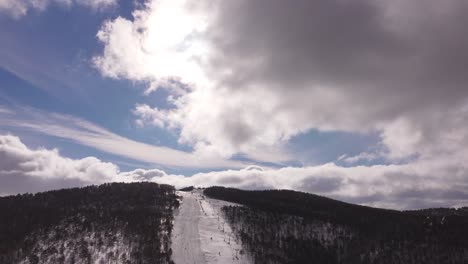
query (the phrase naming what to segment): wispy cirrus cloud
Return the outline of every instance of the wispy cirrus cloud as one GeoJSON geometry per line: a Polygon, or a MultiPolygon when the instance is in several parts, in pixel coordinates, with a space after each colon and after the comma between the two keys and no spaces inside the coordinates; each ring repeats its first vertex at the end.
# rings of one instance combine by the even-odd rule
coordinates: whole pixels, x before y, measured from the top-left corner
{"type": "Polygon", "coordinates": [[[161,146],[156,146],[133,140],[120,136],[88,121],[68,115],[45,112],[37,109],[25,108],[15,108],[15,114],[0,112],[0,117],[2,121],[2,127],[7,127],[30,130],[34,132],[69,140],[75,143],[93,148],[111,154],[143,162],[176,168],[235,168],[246,166],[241,162],[217,158],[204,158],[191,153],[161,146]]]}
{"type": "Polygon", "coordinates": [[[0,106],[0,114],[13,114],[13,112],[9,109],[5,107],[0,106]]]}
{"type": "Polygon", "coordinates": [[[19,18],[27,14],[31,10],[44,11],[50,4],[57,4],[65,7],[69,7],[75,5],[83,6],[90,8],[94,10],[99,10],[113,6],[117,4],[117,0],[0,0],[0,11],[8,14],[15,18],[19,18]]]}

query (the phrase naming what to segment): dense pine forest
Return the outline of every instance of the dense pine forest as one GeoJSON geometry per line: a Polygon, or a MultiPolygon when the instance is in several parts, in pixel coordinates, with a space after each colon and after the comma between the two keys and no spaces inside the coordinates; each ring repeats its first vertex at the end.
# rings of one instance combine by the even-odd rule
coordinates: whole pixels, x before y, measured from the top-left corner
{"type": "Polygon", "coordinates": [[[417,263],[468,263],[468,208],[452,209],[431,209],[415,211],[400,211],[379,209],[350,204],[306,193],[282,190],[262,191],[248,191],[219,187],[212,187],[205,190],[204,194],[210,197],[240,204],[245,206],[229,206],[223,208],[225,215],[244,247],[257,263],[400,263],[404,264],[417,263]]]}
{"type": "Polygon", "coordinates": [[[172,230],[173,210],[179,204],[175,194],[175,189],[171,186],[152,183],[135,183],[129,184],[114,183],[102,185],[32,194],[26,194],[0,198],[0,263],[126,263],[170,263],[171,243],[170,239],[172,230]]]}

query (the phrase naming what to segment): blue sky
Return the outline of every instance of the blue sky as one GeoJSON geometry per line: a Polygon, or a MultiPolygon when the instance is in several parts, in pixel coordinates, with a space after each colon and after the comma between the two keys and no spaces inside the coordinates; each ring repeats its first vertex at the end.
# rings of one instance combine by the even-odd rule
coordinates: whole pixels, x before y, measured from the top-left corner
{"type": "MultiPolygon", "coordinates": [[[[2,104],[12,107],[18,106],[35,108],[50,112],[67,114],[82,118],[126,137],[151,144],[164,145],[181,149],[188,149],[177,144],[177,139],[172,133],[159,129],[135,128],[133,115],[130,110],[136,102],[142,99],[162,104],[166,102],[157,95],[143,96],[140,84],[128,81],[117,81],[102,77],[89,63],[90,58],[101,49],[95,35],[104,20],[120,15],[128,15],[132,6],[119,5],[118,8],[101,12],[91,11],[85,8],[68,8],[52,5],[42,12],[32,11],[26,16],[16,19],[3,15],[0,18],[2,40],[1,45],[1,68],[0,73],[1,85],[0,92],[2,104]]],[[[28,136],[36,138],[30,143],[36,146],[43,146],[60,149],[62,153],[72,157],[80,157],[95,155],[105,158],[112,158],[104,153],[59,139],[47,137],[36,133],[28,136]]]]}
{"type": "MultiPolygon", "coordinates": [[[[105,182],[111,180],[150,180],[178,185],[199,184],[218,184],[244,188],[288,188],[312,192],[372,205],[409,208],[436,205],[456,206],[465,203],[464,192],[458,189],[468,185],[468,173],[463,162],[468,156],[462,145],[466,144],[467,95],[463,56],[467,53],[468,39],[457,37],[463,34],[461,7],[454,3],[441,4],[431,0],[427,12],[440,15],[429,21],[418,9],[416,3],[372,3],[367,0],[351,4],[329,1],[266,4],[263,0],[230,2],[221,0],[192,2],[188,0],[167,1],[3,0],[0,5],[0,130],[6,163],[0,163],[0,174],[21,172],[26,163],[43,164],[21,176],[41,179],[49,172],[61,179],[73,178],[85,171],[79,180],[84,184],[105,182]],[[419,195],[400,205],[403,194],[414,193],[419,195]],[[438,200],[422,195],[423,187],[438,200]],[[463,194],[456,199],[446,198],[451,193],[463,194]],[[22,169],[5,170],[14,163],[22,169]],[[283,179],[280,173],[291,173],[291,177],[283,179]],[[329,191],[330,181],[338,184],[329,191]],[[439,182],[450,183],[438,188],[439,182]]],[[[12,183],[15,187],[0,189],[5,194],[28,190],[12,183]]],[[[71,181],[50,184],[54,187],[77,183],[71,181]]]]}
{"type": "MultiPolygon", "coordinates": [[[[35,108],[45,111],[70,115],[89,121],[122,136],[141,142],[188,151],[192,150],[190,145],[177,143],[176,132],[154,127],[137,127],[134,122],[135,118],[131,111],[135,104],[144,102],[159,107],[165,107],[167,94],[163,89],[148,96],[143,94],[145,84],[124,80],[115,80],[104,77],[91,65],[91,58],[102,50],[102,46],[97,40],[96,35],[104,21],[118,16],[129,17],[134,6],[128,3],[100,12],[81,7],[66,8],[53,4],[44,11],[30,11],[26,16],[16,19],[3,15],[0,31],[2,36],[0,59],[2,64],[0,72],[2,104],[11,107],[17,106],[35,108]]],[[[365,151],[372,144],[378,141],[377,136],[334,132],[325,132],[311,131],[292,138],[287,144],[287,149],[292,152],[292,159],[285,164],[313,164],[330,162],[345,154],[353,156],[365,151]]],[[[143,164],[137,160],[117,157],[89,147],[71,143],[62,139],[23,131],[19,131],[32,138],[30,145],[37,147],[59,148],[64,155],[75,158],[85,157],[90,155],[113,161],[124,169],[135,169],[143,164]]],[[[168,171],[185,174],[190,174],[194,172],[193,168],[174,168],[166,167],[162,164],[154,164],[142,163],[147,166],[165,167],[168,171]]],[[[2,129],[15,133],[16,130],[2,129]]],[[[251,159],[252,164],[259,163],[251,159]]]]}

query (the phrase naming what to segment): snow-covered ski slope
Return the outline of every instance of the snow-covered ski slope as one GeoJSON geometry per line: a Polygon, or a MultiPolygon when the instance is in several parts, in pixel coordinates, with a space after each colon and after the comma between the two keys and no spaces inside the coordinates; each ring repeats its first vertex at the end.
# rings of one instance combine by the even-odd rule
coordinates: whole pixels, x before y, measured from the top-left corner
{"type": "Polygon", "coordinates": [[[230,203],[214,199],[207,198],[202,195],[201,191],[196,190],[192,192],[177,192],[182,198],[182,203],[178,210],[175,212],[174,227],[172,234],[172,260],[177,264],[204,264],[221,263],[225,264],[230,263],[252,263],[246,253],[242,251],[240,241],[237,241],[229,225],[225,220],[221,211],[221,206],[232,205],[230,203]]]}

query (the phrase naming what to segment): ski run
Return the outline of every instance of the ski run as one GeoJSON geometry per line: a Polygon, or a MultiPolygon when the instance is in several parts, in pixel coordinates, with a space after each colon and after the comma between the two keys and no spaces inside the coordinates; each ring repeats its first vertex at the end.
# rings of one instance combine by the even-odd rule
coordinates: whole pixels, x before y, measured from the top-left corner
{"type": "Polygon", "coordinates": [[[235,237],[229,225],[225,220],[221,211],[222,207],[228,205],[234,205],[230,203],[205,197],[200,190],[195,190],[191,192],[178,192],[178,195],[182,197],[181,205],[175,213],[174,226],[172,234],[172,260],[178,264],[194,264],[235,263],[252,263],[243,251],[240,242],[235,237]]]}

